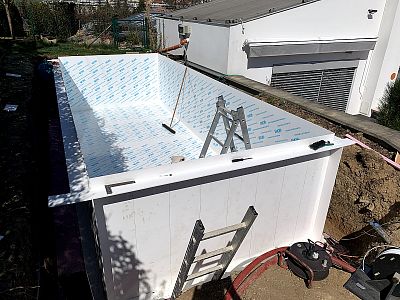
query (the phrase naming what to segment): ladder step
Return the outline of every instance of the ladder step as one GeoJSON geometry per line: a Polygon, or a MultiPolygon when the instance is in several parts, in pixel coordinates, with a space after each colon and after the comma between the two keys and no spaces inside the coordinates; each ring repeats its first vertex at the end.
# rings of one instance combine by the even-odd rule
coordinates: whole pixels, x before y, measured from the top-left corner
{"type": "Polygon", "coordinates": [[[218,141],[218,137],[217,139],[214,135],[211,135],[212,139],[216,141],[222,148],[224,145],[219,139],[218,141]]]}
{"type": "Polygon", "coordinates": [[[209,268],[199,272],[191,274],[192,275],[188,276],[186,281],[189,281],[199,277],[201,277],[208,274],[218,271],[224,268],[223,267],[222,265],[217,265],[217,266],[209,268]]]}
{"type": "Polygon", "coordinates": [[[221,248],[217,250],[213,251],[200,255],[195,258],[193,262],[197,262],[213,257],[229,252],[233,250],[233,247],[231,246],[226,246],[228,247],[221,248]]]}
{"type": "Polygon", "coordinates": [[[235,121],[225,113],[226,112],[220,111],[221,116],[224,117],[231,122],[235,121]]]}
{"type": "Polygon", "coordinates": [[[208,232],[209,233],[205,233],[202,240],[206,240],[212,238],[232,232],[236,231],[240,229],[246,228],[246,223],[242,222],[244,223],[241,223],[230,226],[220,229],[208,232]]]}
{"type": "Polygon", "coordinates": [[[243,142],[244,142],[244,141],[243,137],[236,133],[234,133],[235,136],[243,142]]]}
{"type": "Polygon", "coordinates": [[[232,114],[232,111],[226,108],[227,107],[220,106],[219,109],[220,112],[226,114],[228,116],[230,114],[232,114]]]}

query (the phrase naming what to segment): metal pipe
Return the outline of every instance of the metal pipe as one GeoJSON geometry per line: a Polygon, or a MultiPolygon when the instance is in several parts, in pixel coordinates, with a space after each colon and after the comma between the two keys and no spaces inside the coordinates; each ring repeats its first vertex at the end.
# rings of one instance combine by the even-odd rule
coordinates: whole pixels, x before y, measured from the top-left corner
{"type": "Polygon", "coordinates": [[[261,274],[255,274],[255,276],[251,276],[249,281],[246,285],[241,288],[241,286],[245,281],[250,276],[252,272],[263,264],[266,264],[266,268],[263,271],[269,266],[275,262],[278,262],[274,258],[278,253],[282,253],[286,251],[289,247],[282,247],[267,252],[261,255],[255,259],[241,271],[239,275],[235,279],[225,295],[224,300],[230,300],[237,299],[238,294],[239,290],[244,291],[246,287],[247,287],[261,274]]]}
{"type": "Polygon", "coordinates": [[[343,270],[350,273],[354,273],[356,270],[357,269],[346,262],[334,256],[331,256],[332,262],[335,267],[339,267],[343,270]]]}
{"type": "Polygon", "coordinates": [[[189,39],[184,39],[180,41],[180,43],[166,48],[159,50],[159,53],[163,53],[167,52],[181,48],[185,45],[189,43],[189,39]]]}
{"type": "Polygon", "coordinates": [[[177,99],[175,105],[171,121],[169,127],[172,128],[172,124],[176,113],[180,97],[185,81],[188,69],[188,68],[186,65],[183,77],[180,88],[177,99]]]}
{"type": "Polygon", "coordinates": [[[314,273],[313,271],[308,265],[301,261],[301,259],[299,258],[294,254],[288,250],[287,251],[286,249],[285,254],[295,260],[295,262],[305,269],[309,274],[308,275],[308,280],[306,280],[306,284],[307,288],[311,288],[312,287],[312,283],[314,279],[314,273]]]}

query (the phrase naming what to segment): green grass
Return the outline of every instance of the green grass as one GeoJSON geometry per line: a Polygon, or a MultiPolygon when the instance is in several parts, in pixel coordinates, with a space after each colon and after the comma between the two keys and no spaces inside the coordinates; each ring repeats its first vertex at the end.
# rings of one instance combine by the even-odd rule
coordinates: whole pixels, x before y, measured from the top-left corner
{"type": "Polygon", "coordinates": [[[55,58],[63,56],[89,55],[95,55],[118,54],[124,54],[128,50],[120,50],[116,48],[112,45],[91,45],[89,48],[85,45],[78,44],[70,42],[60,42],[54,45],[45,44],[41,42],[37,42],[37,53],[42,56],[49,58],[55,58]]]}

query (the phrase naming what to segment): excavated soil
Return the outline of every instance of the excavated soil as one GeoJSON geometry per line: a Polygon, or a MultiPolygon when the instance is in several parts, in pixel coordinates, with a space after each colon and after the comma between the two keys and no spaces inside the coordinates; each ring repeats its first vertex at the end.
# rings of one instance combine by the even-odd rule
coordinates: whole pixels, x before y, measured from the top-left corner
{"type": "Polygon", "coordinates": [[[387,164],[377,152],[390,158],[394,157],[395,152],[367,138],[361,133],[350,130],[307,111],[296,105],[287,101],[266,97],[260,97],[265,101],[333,132],[339,137],[343,137],[348,133],[376,151],[365,149],[357,145],[346,147],[343,152],[332,196],[324,231],[339,241],[349,249],[353,255],[362,255],[374,245],[387,243],[368,223],[374,220],[379,222],[388,235],[390,244],[400,245],[400,171],[387,164]]]}
{"type": "Polygon", "coordinates": [[[341,242],[349,248],[353,254],[360,255],[372,246],[386,241],[377,234],[368,223],[373,220],[378,221],[389,236],[391,244],[400,245],[400,200],[399,196],[400,186],[400,172],[389,165],[375,152],[354,145],[345,149],[342,156],[328,214],[325,230],[337,239],[343,238],[341,242]]]}

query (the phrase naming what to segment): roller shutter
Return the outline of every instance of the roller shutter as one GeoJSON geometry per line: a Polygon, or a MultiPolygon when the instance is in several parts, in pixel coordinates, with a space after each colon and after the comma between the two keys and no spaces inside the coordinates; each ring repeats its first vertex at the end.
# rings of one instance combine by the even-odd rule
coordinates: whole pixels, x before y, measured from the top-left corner
{"type": "Polygon", "coordinates": [[[272,86],[282,89],[295,95],[300,96],[312,101],[316,101],[327,106],[341,111],[345,111],[347,106],[354,75],[356,68],[342,68],[336,69],[317,70],[281,73],[273,73],[271,83],[272,86]]]}

